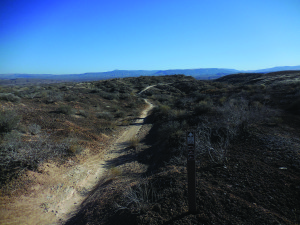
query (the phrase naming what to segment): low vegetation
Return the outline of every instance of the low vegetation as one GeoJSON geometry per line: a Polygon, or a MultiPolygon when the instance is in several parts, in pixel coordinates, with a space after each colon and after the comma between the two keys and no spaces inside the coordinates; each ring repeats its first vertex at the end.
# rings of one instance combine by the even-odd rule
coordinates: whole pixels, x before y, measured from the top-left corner
{"type": "Polygon", "coordinates": [[[265,74],[247,74],[231,75],[210,81],[197,80],[185,75],[142,77],[115,79],[93,82],[52,84],[36,87],[2,87],[3,94],[11,93],[19,97],[21,101],[16,101],[0,98],[1,107],[0,122],[1,146],[1,181],[2,187],[19,172],[26,170],[37,170],[40,163],[50,160],[62,160],[81,154],[90,143],[105,143],[105,137],[113,136],[120,127],[129,125],[139,114],[144,105],[143,97],[155,104],[152,114],[145,121],[153,127],[146,136],[132,138],[126,149],[129,159],[124,156],[116,159],[117,164],[108,169],[110,174],[105,182],[99,184],[74,216],[65,224],[266,224],[300,224],[298,196],[300,196],[299,117],[299,100],[300,92],[299,71],[293,72],[288,71],[265,74]],[[196,133],[197,214],[188,214],[186,170],[186,132],[191,130],[196,133]],[[118,167],[131,161],[135,161],[147,167],[147,171],[140,174],[127,174],[118,167]],[[154,86],[141,93],[144,87],[154,86]]]}

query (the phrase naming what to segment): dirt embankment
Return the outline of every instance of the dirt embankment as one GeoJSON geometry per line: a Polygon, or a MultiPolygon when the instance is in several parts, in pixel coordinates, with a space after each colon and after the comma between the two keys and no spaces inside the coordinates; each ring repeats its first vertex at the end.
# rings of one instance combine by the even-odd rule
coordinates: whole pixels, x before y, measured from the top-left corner
{"type": "MultiPolygon", "coordinates": [[[[68,219],[77,208],[84,200],[89,193],[100,180],[109,175],[110,169],[108,162],[124,154],[122,150],[128,146],[131,138],[135,137],[143,125],[144,119],[154,106],[146,100],[147,106],[143,111],[138,119],[132,124],[124,128],[120,134],[114,137],[110,145],[98,154],[91,156],[88,154],[82,155],[77,162],[70,160],[65,165],[58,165],[53,162],[44,163],[39,169],[38,172],[28,171],[25,175],[30,184],[29,190],[25,193],[8,196],[4,196],[0,197],[0,224],[59,224],[68,219]]],[[[134,166],[136,170],[145,170],[138,163],[134,166]]]]}

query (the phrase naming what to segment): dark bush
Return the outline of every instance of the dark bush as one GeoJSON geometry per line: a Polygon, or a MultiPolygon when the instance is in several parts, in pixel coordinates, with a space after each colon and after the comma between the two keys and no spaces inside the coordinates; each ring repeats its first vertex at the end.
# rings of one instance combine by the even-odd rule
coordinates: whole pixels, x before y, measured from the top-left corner
{"type": "Polygon", "coordinates": [[[68,95],[65,97],[65,101],[69,101],[67,102],[73,101],[77,101],[78,100],[78,96],[74,95],[75,94],[71,95],[72,94],[68,95]]]}
{"type": "Polygon", "coordinates": [[[52,103],[60,101],[64,98],[63,97],[62,93],[54,91],[48,91],[43,95],[46,95],[46,103],[52,103]]]}
{"type": "Polygon", "coordinates": [[[210,112],[212,108],[212,104],[206,101],[202,101],[198,104],[197,104],[194,111],[196,115],[200,115],[210,112]]]}
{"type": "Polygon", "coordinates": [[[193,97],[195,97],[197,102],[205,100],[207,97],[207,95],[201,93],[195,92],[197,93],[194,93],[193,97]]]}
{"type": "Polygon", "coordinates": [[[290,111],[293,111],[300,110],[300,98],[294,101],[289,105],[287,109],[290,111]]]}
{"type": "Polygon", "coordinates": [[[123,111],[118,111],[115,113],[115,117],[120,118],[122,118],[126,116],[126,113],[123,111]]]}
{"type": "Polygon", "coordinates": [[[15,128],[18,124],[20,121],[20,116],[18,116],[16,112],[11,110],[7,110],[5,111],[0,111],[0,133],[9,132],[15,128]]]}
{"type": "Polygon", "coordinates": [[[71,106],[67,105],[63,105],[58,108],[58,112],[68,115],[71,115],[73,112],[73,110],[71,106]]]}
{"type": "Polygon", "coordinates": [[[112,118],[114,118],[112,114],[108,112],[98,112],[96,115],[97,118],[102,119],[108,120],[109,121],[114,119],[112,118]]]}

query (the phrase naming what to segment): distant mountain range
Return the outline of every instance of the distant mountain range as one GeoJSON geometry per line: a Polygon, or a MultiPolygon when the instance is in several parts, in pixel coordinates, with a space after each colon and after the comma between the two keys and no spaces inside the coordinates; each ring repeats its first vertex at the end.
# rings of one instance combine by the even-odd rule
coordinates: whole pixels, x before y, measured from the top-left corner
{"type": "Polygon", "coordinates": [[[114,78],[134,77],[143,76],[156,76],[165,75],[182,74],[195,77],[197,79],[216,79],[223,76],[231,74],[244,73],[264,73],[280,71],[287,70],[300,70],[300,66],[283,66],[257,70],[238,70],[234,69],[214,68],[187,69],[160,70],[117,70],[105,72],[98,72],[79,74],[51,75],[53,74],[0,74],[0,84],[14,84],[28,83],[51,82],[60,82],[64,81],[68,82],[91,81],[114,78]]]}

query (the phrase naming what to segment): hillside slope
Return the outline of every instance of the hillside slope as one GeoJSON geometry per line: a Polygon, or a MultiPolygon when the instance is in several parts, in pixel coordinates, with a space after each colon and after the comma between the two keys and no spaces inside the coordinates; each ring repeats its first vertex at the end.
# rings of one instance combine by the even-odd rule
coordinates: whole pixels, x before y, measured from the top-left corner
{"type": "MultiPolygon", "coordinates": [[[[76,190],[83,202],[77,202],[68,220],[59,222],[65,224],[243,224],[299,224],[300,172],[300,119],[299,115],[300,85],[298,72],[285,71],[280,73],[260,74],[253,74],[242,76],[230,75],[214,81],[197,80],[192,77],[182,75],[172,76],[145,76],[92,82],[56,84],[37,87],[5,87],[1,89],[0,139],[1,156],[6,156],[5,160],[0,161],[1,171],[1,198],[8,202],[14,197],[20,201],[29,197],[33,187],[40,182],[32,174],[42,177],[50,176],[58,169],[46,166],[54,162],[67,170],[76,165],[73,176],[85,176],[89,173],[88,159],[93,159],[94,169],[104,166],[108,173],[101,179],[96,173],[87,175],[94,179],[94,188],[83,182],[76,190]],[[186,156],[186,130],[194,130],[196,134],[196,200],[198,209],[196,214],[189,214],[188,207],[186,156]],[[108,148],[124,129],[129,127],[138,136],[127,143],[117,144],[108,148]],[[143,121],[137,121],[139,112],[146,108],[144,98],[155,106],[143,121]],[[51,134],[52,145],[43,138],[44,133],[51,134]],[[12,137],[19,137],[19,145],[11,145],[12,137]],[[1,122],[10,115],[9,124],[1,122]],[[41,155],[36,149],[35,145],[42,149],[41,155]],[[41,126],[41,132],[32,122],[41,126]],[[84,173],[80,173],[80,168],[85,168],[84,173]],[[96,157],[103,154],[103,158],[96,157]]],[[[61,186],[61,181],[52,180],[58,184],[52,188],[49,202],[57,190],[71,190],[70,197],[77,194],[70,184],[61,186]]],[[[59,211],[50,212],[47,204],[40,204],[44,217],[60,215],[59,211]]]]}

